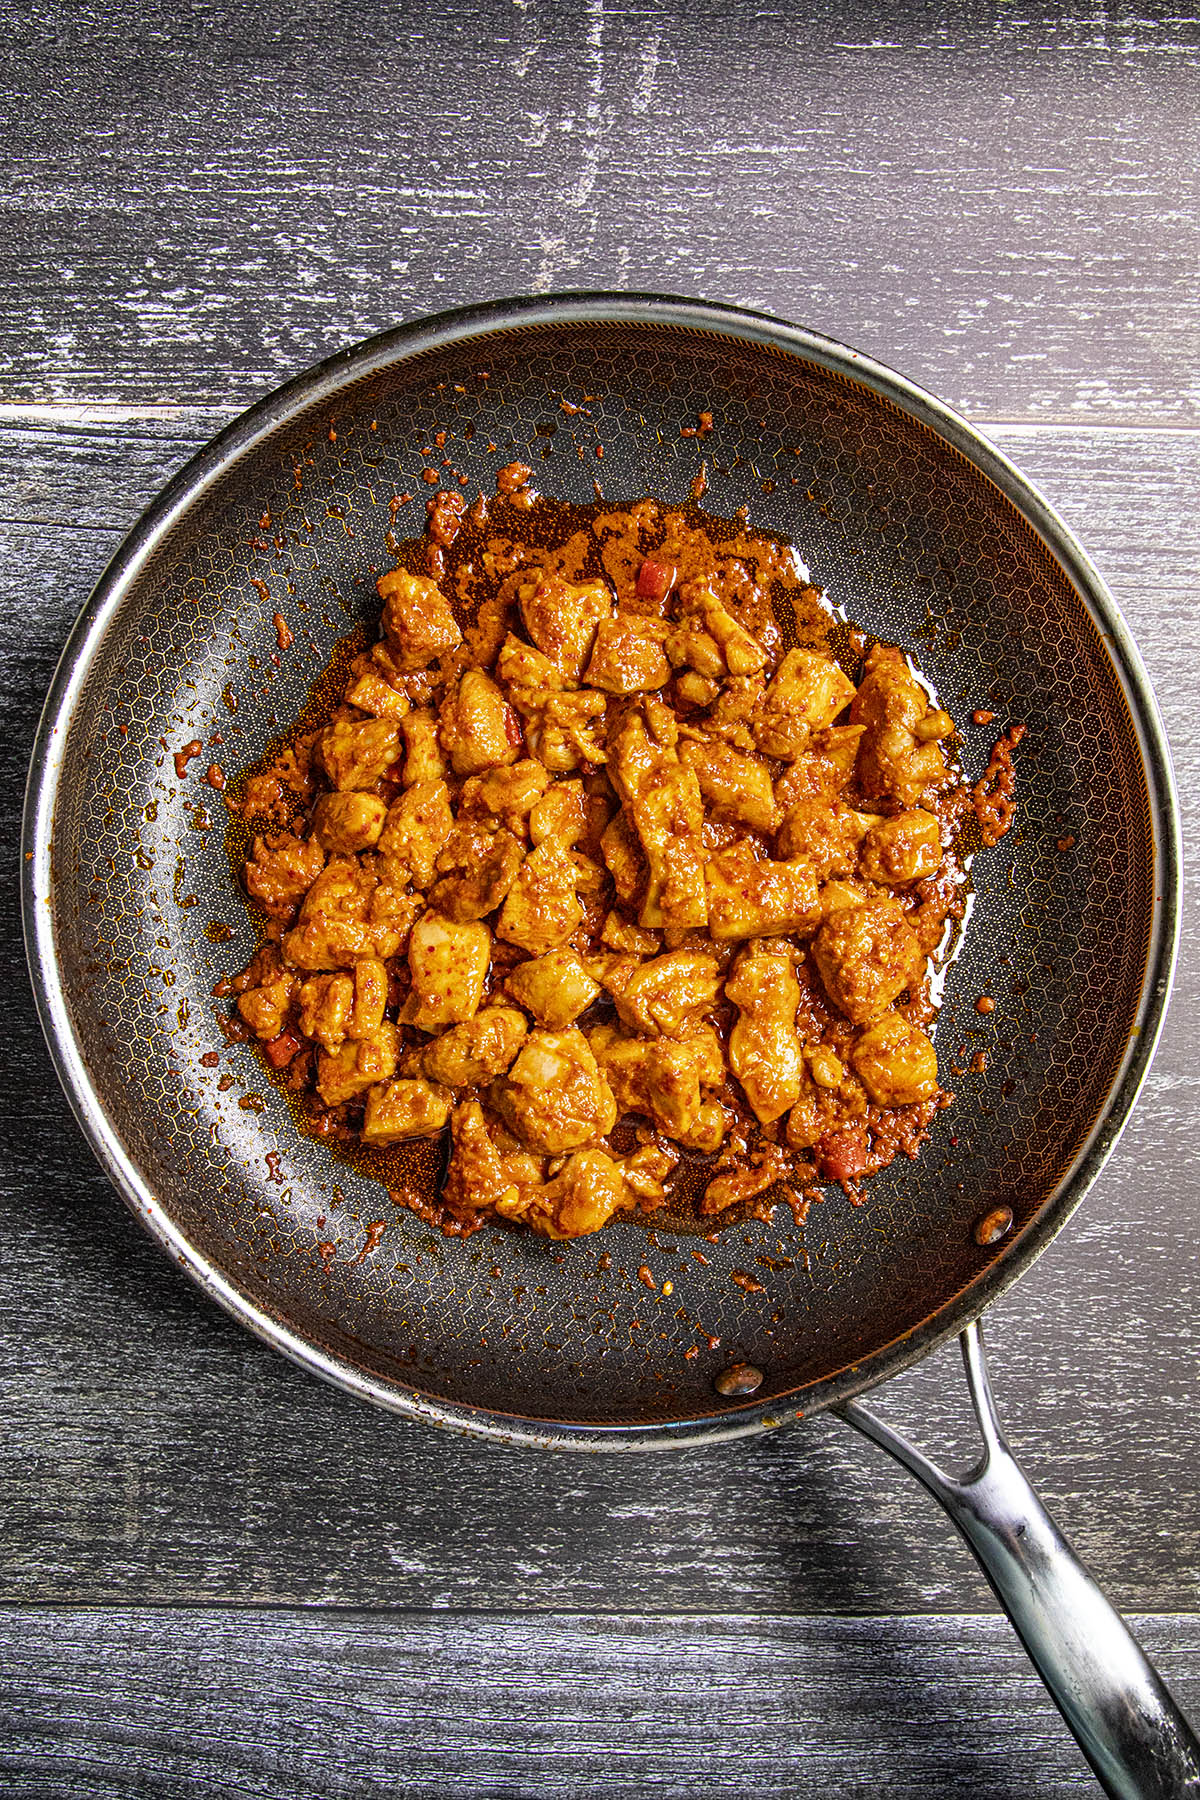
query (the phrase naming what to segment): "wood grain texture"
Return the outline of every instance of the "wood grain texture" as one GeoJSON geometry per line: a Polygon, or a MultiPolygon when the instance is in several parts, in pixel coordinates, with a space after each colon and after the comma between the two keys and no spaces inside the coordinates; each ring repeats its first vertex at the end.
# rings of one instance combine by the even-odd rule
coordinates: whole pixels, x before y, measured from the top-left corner
{"type": "Polygon", "coordinates": [[[826,0],[799,9],[783,0],[400,0],[367,9],[348,0],[193,0],[90,0],[65,14],[44,1],[11,13],[0,115],[0,233],[9,248],[0,398],[219,402],[264,389],[323,354],[408,316],[509,293],[595,285],[687,292],[768,308],[862,347],[966,408],[992,417],[1194,421],[1200,401],[1195,371],[1200,26],[1193,11],[1123,0],[1103,4],[826,0]]]}
{"type": "MultiPolygon", "coordinates": [[[[1,1169],[10,1250],[0,1267],[0,1378],[9,1428],[0,1451],[0,1491],[6,1514],[0,1598],[70,1602],[183,1601],[536,1608],[624,1606],[633,1592],[646,1612],[742,1608],[784,1612],[975,1610],[991,1600],[950,1528],[906,1477],[830,1419],[757,1443],[646,1461],[584,1463],[460,1442],[395,1422],[324,1390],[241,1333],[190,1290],[138,1230],[91,1162],[53,1079],[23,987],[13,1005],[14,1059],[30,1076],[6,1094],[1,1169]]],[[[1196,1318],[1197,1073],[1190,1021],[1200,996],[1200,945],[1192,908],[1175,1008],[1145,1097],[1107,1173],[1069,1231],[991,1316],[998,1391],[1015,1442],[1063,1523],[1126,1607],[1189,1610],[1200,1604],[1196,1318]]],[[[62,636],[125,525],[217,420],[203,417],[4,422],[0,433],[0,518],[18,519],[0,534],[0,691],[8,723],[0,815],[13,835],[28,741],[62,636]]],[[[1176,748],[1191,844],[1200,828],[1193,673],[1199,653],[1193,515],[1200,484],[1200,433],[1001,429],[997,439],[1077,528],[1111,582],[1147,654],[1176,748]]],[[[951,1352],[913,1376],[885,1404],[935,1444],[953,1436],[963,1405],[951,1352]]],[[[6,954],[18,957],[12,895],[3,900],[6,954]]]]}
{"type": "MultiPolygon", "coordinates": [[[[152,1793],[161,1800],[403,1797],[691,1795],[905,1800],[962,1792],[978,1800],[1047,1800],[1096,1792],[1078,1751],[1002,1621],[978,1617],[788,1621],[735,1617],[497,1619],[479,1615],[351,1615],[131,1609],[123,1612],[0,1613],[0,1791],[15,1800],[108,1800],[152,1793]]],[[[1186,1705],[1200,1706],[1200,1623],[1156,1615],[1131,1621],[1186,1705]]]]}

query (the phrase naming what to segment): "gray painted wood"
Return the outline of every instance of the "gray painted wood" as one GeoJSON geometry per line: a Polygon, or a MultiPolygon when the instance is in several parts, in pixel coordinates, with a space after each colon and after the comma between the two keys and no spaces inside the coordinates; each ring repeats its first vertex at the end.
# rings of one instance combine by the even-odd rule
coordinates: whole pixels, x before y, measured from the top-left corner
{"type": "Polygon", "coordinates": [[[1194,421],[1199,402],[1194,363],[1200,235],[1195,148],[1199,30],[1193,11],[1131,0],[943,5],[934,0],[821,0],[802,8],[777,0],[403,0],[380,9],[338,0],[173,3],[169,0],[90,0],[63,16],[48,7],[17,11],[5,59],[11,128],[0,137],[0,227],[17,304],[2,314],[3,398],[222,401],[264,389],[319,356],[401,319],[463,301],[573,285],[684,291],[764,307],[858,344],[955,402],[996,417],[1194,421]]]}
{"type": "MultiPolygon", "coordinates": [[[[0,1697],[0,1791],[15,1800],[107,1800],[152,1794],[163,1800],[361,1800],[362,1796],[557,1797],[633,1795],[696,1796],[916,1800],[959,1792],[980,1800],[1048,1800],[1097,1792],[1073,1742],[1001,1621],[982,1617],[802,1620],[725,1617],[500,1619],[480,1614],[257,1613],[246,1610],[89,1612],[71,1609],[35,1615],[0,1613],[5,1678],[0,1697]]],[[[1161,1614],[1131,1621],[1186,1704],[1200,1705],[1200,1626],[1161,1614]]]]}

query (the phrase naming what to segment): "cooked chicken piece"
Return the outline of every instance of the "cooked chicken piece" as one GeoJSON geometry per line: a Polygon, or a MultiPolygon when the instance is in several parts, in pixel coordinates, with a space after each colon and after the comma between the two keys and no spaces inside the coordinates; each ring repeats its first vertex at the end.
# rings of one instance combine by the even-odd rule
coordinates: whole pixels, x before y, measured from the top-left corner
{"type": "Polygon", "coordinates": [[[769,769],[759,758],[742,752],[719,739],[706,739],[702,741],[686,740],[679,745],[680,760],[695,772],[702,795],[717,818],[744,823],[762,832],[771,830],[775,821],[775,806],[769,769]]]}
{"type": "Polygon", "coordinates": [[[453,1102],[452,1095],[445,1089],[421,1079],[394,1079],[372,1086],[368,1093],[361,1133],[363,1143],[369,1145],[386,1145],[438,1133],[448,1122],[453,1102]]]}
{"type": "Polygon", "coordinates": [[[914,807],[927,788],[941,785],[948,779],[944,758],[938,741],[919,742],[918,729],[931,711],[927,694],[914,677],[900,650],[879,644],[867,656],[867,673],[854,700],[850,722],[866,726],[857,759],[858,777],[867,796],[896,798],[904,807],[914,807]]]}
{"type": "Polygon", "coordinates": [[[532,641],[564,676],[575,682],[579,680],[594,643],[599,622],[610,617],[614,608],[611,592],[602,580],[573,585],[553,573],[519,587],[517,595],[522,619],[532,641]]]}
{"type": "Polygon", "coordinates": [[[727,673],[735,678],[753,676],[766,666],[766,655],[758,641],[737,622],[704,581],[688,583],[681,593],[680,624],[667,641],[667,653],[673,663],[688,666],[709,679],[716,679],[727,673]]]}
{"type": "Polygon", "coordinates": [[[606,915],[600,941],[612,950],[630,953],[640,958],[655,956],[662,948],[662,935],[660,931],[643,928],[628,922],[619,912],[611,911],[606,915]]]}
{"type": "Polygon", "coordinates": [[[524,1222],[541,1234],[556,1239],[569,1239],[592,1234],[601,1229],[618,1212],[635,1209],[638,1196],[625,1180],[620,1163],[599,1150],[590,1149],[574,1153],[556,1177],[533,1194],[533,1203],[523,1215],[524,1222]]]}
{"type": "Polygon", "coordinates": [[[519,690],[511,690],[514,705],[526,720],[526,731],[530,749],[548,770],[558,774],[605,763],[606,754],[599,737],[604,722],[606,699],[602,693],[585,690],[558,692],[519,690]]]}
{"type": "Polygon", "coordinates": [[[902,886],[933,876],[942,862],[942,853],[939,822],[934,815],[922,809],[915,809],[878,821],[867,834],[862,847],[861,870],[867,878],[882,885],[902,886]]]}
{"type": "Polygon", "coordinates": [[[553,1155],[605,1137],[616,1121],[616,1109],[610,1087],[600,1071],[588,1041],[576,1027],[557,1032],[536,1029],[530,1033],[506,1079],[497,1086],[496,1103],[502,1118],[522,1144],[535,1151],[553,1155]]]}
{"type": "Polygon", "coordinates": [[[695,707],[706,710],[717,700],[721,692],[720,682],[700,674],[693,669],[686,668],[676,675],[675,690],[680,699],[695,707]]]}
{"type": "Polygon", "coordinates": [[[738,1008],[739,1016],[729,1039],[729,1060],[760,1123],[767,1124],[781,1117],[799,1099],[804,1072],[802,1048],[795,1024],[801,991],[789,956],[748,949],[738,959],[725,984],[725,996],[738,1008]]]}
{"type": "Polygon", "coordinates": [[[295,977],[286,972],[279,972],[259,986],[247,990],[238,999],[238,1010],[242,1017],[260,1039],[269,1040],[275,1037],[282,1031],[289,1006],[297,985],[295,977]]]}
{"type": "Polygon", "coordinates": [[[827,916],[813,940],[813,954],[823,982],[831,999],[852,1022],[865,1025],[880,1015],[904,989],[919,982],[925,967],[918,941],[900,906],[887,895],[877,894],[858,905],[838,908],[827,916]]]}
{"type": "Polygon", "coordinates": [[[324,866],[325,857],[321,844],[314,839],[305,841],[287,833],[266,838],[255,837],[252,858],[245,864],[245,881],[249,891],[272,917],[288,919],[324,866]]]}
{"type": "Polygon", "coordinates": [[[572,857],[556,838],[546,839],[525,858],[508,893],[497,926],[497,936],[537,956],[564,945],[583,920],[583,911],[576,894],[577,871],[572,857]]]}
{"type": "Polygon", "coordinates": [[[399,721],[409,712],[411,704],[408,698],[393,687],[378,668],[367,658],[358,658],[355,663],[366,663],[366,667],[357,670],[345,693],[346,702],[376,717],[399,721]]]}
{"type": "Polygon", "coordinates": [[[526,758],[507,766],[494,767],[464,784],[462,804],[466,806],[469,788],[478,798],[478,803],[487,811],[503,820],[509,829],[520,830],[519,822],[528,816],[546,792],[551,782],[550,774],[540,762],[526,758]]]}
{"type": "Polygon", "coordinates": [[[817,879],[823,881],[832,876],[850,876],[856,867],[860,843],[875,821],[875,815],[861,814],[841,801],[829,801],[823,794],[807,796],[796,801],[785,817],[776,838],[776,849],[783,858],[803,860],[811,867],[817,879]]]}
{"type": "Polygon", "coordinates": [[[509,633],[499,651],[496,667],[497,678],[508,691],[513,704],[522,710],[518,694],[530,702],[549,693],[562,691],[575,683],[569,682],[559,667],[541,651],[509,633]]]}
{"type": "Polygon", "coordinates": [[[300,988],[300,1028],[304,1035],[319,1042],[325,1050],[332,1052],[338,1050],[349,1034],[348,1029],[354,1002],[354,979],[349,973],[337,972],[310,976],[300,988]]]}
{"type": "Polygon", "coordinates": [[[765,754],[789,761],[808,749],[813,733],[829,726],[855,697],[854,685],[832,659],[808,650],[794,649],[785,656],[751,722],[755,741],[765,754]]]}
{"type": "Polygon", "coordinates": [[[462,636],[449,604],[434,581],[397,569],[380,576],[376,588],[384,603],[382,621],[386,639],[399,668],[407,673],[423,669],[436,658],[461,643],[462,636]]]}
{"type": "Polygon", "coordinates": [[[708,918],[704,878],[703,807],[696,774],[681,763],[675,749],[655,741],[647,727],[650,720],[657,719],[653,701],[642,701],[640,710],[632,708],[615,732],[610,747],[610,777],[638,835],[647,860],[648,880],[638,919],[643,926],[703,926],[708,918]]]}
{"type": "Polygon", "coordinates": [[[445,780],[446,770],[438,739],[438,726],[436,716],[431,710],[423,708],[410,711],[401,722],[400,728],[405,744],[405,758],[402,778],[405,788],[445,780]]]}
{"type": "Polygon", "coordinates": [[[503,829],[492,832],[470,832],[460,828],[439,857],[438,870],[451,870],[431,888],[429,902],[447,918],[459,923],[482,918],[501,904],[512,887],[524,857],[523,846],[513,834],[503,829]]]}
{"type": "Polygon", "coordinates": [[[383,879],[372,858],[334,857],[317,878],[304,901],[296,927],[286,935],[283,946],[286,956],[298,968],[308,972],[351,967],[359,957],[373,955],[385,958],[396,954],[421,903],[383,879]]]}
{"type": "Polygon", "coordinates": [[[618,612],[613,618],[601,619],[584,678],[587,684],[613,694],[624,695],[663,688],[671,677],[671,666],[663,650],[663,641],[670,633],[670,627],[662,620],[618,612]]]}
{"type": "Polygon", "coordinates": [[[851,880],[833,879],[822,885],[819,895],[822,922],[839,909],[862,905],[870,895],[871,891],[864,883],[851,880]]]}
{"type": "Polygon", "coordinates": [[[695,1130],[702,1108],[701,1085],[718,1086],[724,1079],[724,1066],[716,1036],[709,1030],[685,1039],[659,1038],[652,1040],[627,1036],[612,1026],[602,1026],[591,1032],[589,1041],[611,1087],[619,1114],[638,1111],[655,1120],[670,1136],[686,1138],[695,1130]]]}
{"type": "Polygon", "coordinates": [[[442,703],[439,730],[440,743],[449,756],[456,775],[472,775],[494,766],[510,764],[517,759],[520,749],[520,731],[515,717],[495,683],[481,669],[467,669],[442,703]]]}
{"type": "Polygon", "coordinates": [[[586,823],[582,782],[578,780],[560,780],[553,783],[533,807],[529,817],[530,838],[535,846],[550,837],[558,838],[566,849],[574,845],[583,834],[586,823]]]}
{"type": "Polygon", "coordinates": [[[386,965],[376,957],[363,957],[355,965],[352,973],[319,974],[306,980],[300,988],[300,1028],[305,1035],[315,1039],[329,1052],[336,1052],[347,1038],[358,1040],[375,1035],[383,1023],[388,989],[386,965]]]}
{"type": "Polygon", "coordinates": [[[335,1106],[362,1093],[377,1082],[388,1080],[395,1072],[398,1055],[398,1034],[395,1025],[385,1020],[374,1034],[360,1040],[347,1039],[336,1051],[320,1051],[317,1060],[317,1091],[327,1106],[335,1106]]]}
{"type": "Polygon", "coordinates": [[[430,1080],[448,1087],[464,1087],[480,1085],[507,1071],[517,1054],[528,1028],[524,1016],[513,1007],[489,1006],[469,1020],[446,1031],[415,1053],[422,1073],[430,1080]]]}
{"type": "Polygon", "coordinates": [[[543,1025],[553,1030],[560,1030],[571,1024],[600,993],[600,985],[588,972],[574,951],[557,948],[519,965],[508,977],[506,985],[510,994],[543,1025]]]}
{"type": "Polygon", "coordinates": [[[385,964],[379,957],[362,957],[355,963],[353,971],[353,1006],[346,1035],[356,1039],[373,1035],[383,1023],[389,987],[388,972],[385,964]]]}
{"type": "Polygon", "coordinates": [[[932,1099],[938,1090],[938,1068],[934,1046],[924,1031],[893,1012],[887,1012],[860,1034],[851,1051],[851,1064],[876,1105],[883,1107],[905,1106],[932,1099]]]}
{"type": "Polygon", "coordinates": [[[408,956],[413,988],[402,1013],[403,1021],[428,1032],[471,1019],[479,1009],[491,955],[491,934],[486,926],[476,923],[457,924],[432,911],[426,911],[412,928],[408,956]]]}
{"type": "Polygon", "coordinates": [[[453,1150],[442,1198],[445,1204],[460,1217],[479,1211],[498,1211],[509,1217],[519,1205],[526,1186],[540,1185],[540,1171],[532,1184],[517,1184],[512,1177],[513,1165],[530,1159],[502,1156],[491,1137],[482,1108],[477,1100],[468,1100],[455,1107],[451,1119],[453,1150]]]}
{"type": "Polygon", "coordinates": [[[618,899],[625,905],[632,905],[638,902],[648,878],[648,866],[638,838],[624,812],[618,812],[605,827],[601,837],[601,853],[614,883],[618,899]]]}
{"type": "Polygon", "coordinates": [[[714,1155],[724,1142],[727,1126],[726,1111],[718,1100],[710,1098],[703,1099],[695,1122],[689,1131],[676,1134],[676,1141],[685,1147],[693,1149],[705,1155],[714,1155]]]}
{"type": "Polygon", "coordinates": [[[616,1000],[617,1012],[626,1025],[649,1036],[683,1037],[693,1032],[703,1014],[714,1006],[721,986],[717,960],[701,952],[681,948],[641,963],[626,983],[616,1000]]]}
{"type": "Polygon", "coordinates": [[[370,719],[355,722],[340,721],[324,729],[317,738],[317,760],[334,787],[340,791],[371,789],[400,757],[400,731],[394,720],[370,719]]]}
{"type": "Polygon", "coordinates": [[[352,855],[374,846],[379,840],[388,812],[387,804],[375,794],[355,792],[323,794],[313,811],[313,832],[327,852],[352,855]]]}
{"type": "Polygon", "coordinates": [[[428,889],[434,879],[437,859],[451,837],[453,822],[447,785],[444,780],[436,779],[409,786],[387,810],[385,826],[378,841],[378,849],[387,866],[394,869],[398,878],[409,878],[418,889],[428,889]]]}
{"type": "Polygon", "coordinates": [[[740,842],[714,855],[706,867],[710,935],[717,941],[812,931],[820,917],[817,880],[808,861],[774,861],[760,856],[749,842],[740,842]]]}

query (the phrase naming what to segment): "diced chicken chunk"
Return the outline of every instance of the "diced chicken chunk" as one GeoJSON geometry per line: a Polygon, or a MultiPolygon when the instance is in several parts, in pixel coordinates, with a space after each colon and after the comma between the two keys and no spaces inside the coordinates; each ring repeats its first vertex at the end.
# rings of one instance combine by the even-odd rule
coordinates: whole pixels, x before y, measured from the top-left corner
{"type": "Polygon", "coordinates": [[[619,1114],[638,1111],[655,1120],[671,1137],[688,1138],[697,1125],[702,1107],[701,1085],[716,1086],[724,1080],[724,1067],[718,1040],[711,1028],[686,1039],[629,1037],[612,1027],[600,1027],[591,1034],[590,1042],[611,1087],[619,1114]]]}
{"type": "Polygon", "coordinates": [[[453,824],[447,785],[442,779],[436,779],[409,786],[387,811],[385,825],[378,841],[379,852],[402,878],[410,879],[419,889],[428,889],[434,879],[437,860],[451,836],[453,824]]]}
{"type": "Polygon", "coordinates": [[[512,828],[529,815],[546,792],[552,778],[541,762],[526,758],[507,766],[497,766],[489,769],[476,779],[478,800],[485,810],[502,819],[512,828]]]}
{"type": "Polygon", "coordinates": [[[532,1193],[532,1204],[521,1215],[526,1223],[541,1234],[556,1239],[570,1239],[598,1232],[618,1212],[634,1209],[638,1196],[624,1178],[621,1164],[600,1150],[590,1149],[574,1153],[557,1176],[532,1193]]]}
{"type": "Polygon", "coordinates": [[[360,957],[371,955],[387,958],[397,952],[414,915],[416,902],[381,879],[369,860],[334,857],[314,882],[303,904],[296,927],[285,936],[283,947],[288,958],[299,970],[314,971],[351,967],[360,957]]]}
{"type": "Polygon", "coordinates": [[[729,1061],[759,1121],[765,1125],[781,1117],[799,1098],[804,1072],[804,1059],[795,1023],[801,992],[790,958],[749,949],[741,954],[725,984],[726,997],[738,1008],[739,1016],[729,1040],[729,1061]]]}
{"type": "Polygon", "coordinates": [[[518,589],[518,600],[522,619],[531,639],[560,673],[572,681],[578,682],[592,649],[599,622],[613,614],[612,594],[603,580],[572,585],[557,575],[549,574],[518,589]]]}
{"type": "Polygon", "coordinates": [[[632,905],[636,903],[646,884],[648,867],[640,842],[624,812],[618,812],[604,829],[601,838],[601,853],[614,883],[618,899],[625,905],[632,905]]]}
{"type": "Polygon", "coordinates": [[[900,1107],[932,1099],[938,1090],[938,1068],[934,1046],[924,1031],[893,1012],[888,1012],[859,1035],[851,1051],[851,1063],[875,1104],[882,1107],[900,1107]]]}
{"type": "Polygon", "coordinates": [[[448,1122],[452,1105],[452,1096],[446,1089],[421,1079],[394,1079],[372,1086],[368,1093],[361,1132],[362,1140],[367,1145],[386,1145],[438,1133],[448,1122]]]}
{"type": "Polygon", "coordinates": [[[850,876],[855,870],[860,844],[874,821],[871,815],[866,815],[841,802],[831,802],[822,793],[798,799],[788,812],[777,834],[776,849],[782,857],[806,861],[821,882],[832,876],[850,876]]]}
{"type": "Polygon", "coordinates": [[[545,840],[525,858],[506,897],[497,926],[497,936],[537,956],[564,945],[582,921],[583,911],[576,894],[577,869],[571,855],[555,838],[545,840]]]}
{"type": "Polygon", "coordinates": [[[404,1021],[428,1032],[473,1018],[479,1008],[491,955],[491,932],[481,923],[456,924],[433,911],[426,911],[412,929],[408,955],[413,988],[403,1014],[404,1021]]]}
{"type": "Polygon", "coordinates": [[[473,832],[459,829],[439,858],[438,869],[451,869],[430,890],[430,903],[446,917],[459,923],[479,919],[500,906],[511,889],[524,857],[523,846],[508,830],[473,832]]]}
{"type": "Polygon", "coordinates": [[[817,879],[807,861],[776,861],[759,856],[752,845],[744,841],[714,855],[707,865],[709,931],[714,940],[723,941],[812,931],[820,917],[817,879]]]}
{"type": "Polygon", "coordinates": [[[582,782],[578,780],[560,780],[553,783],[534,806],[529,816],[529,830],[531,839],[535,847],[549,837],[556,837],[566,848],[575,844],[584,832],[586,820],[582,782]]]}
{"type": "Polygon", "coordinates": [[[528,1159],[502,1156],[491,1137],[482,1108],[477,1100],[468,1100],[455,1107],[451,1119],[453,1151],[443,1195],[444,1203],[460,1217],[484,1210],[510,1215],[519,1207],[524,1186],[516,1183],[511,1172],[514,1164],[528,1159]]]}
{"type": "Polygon", "coordinates": [[[618,613],[614,618],[601,619],[584,679],[590,685],[616,695],[626,695],[663,688],[671,677],[671,665],[663,651],[663,641],[671,629],[662,621],[633,614],[618,613]]]}
{"type": "Polygon", "coordinates": [[[314,833],[326,851],[331,853],[354,854],[374,846],[381,835],[388,810],[385,802],[374,794],[354,792],[324,794],[318,801],[313,816],[314,833]]]}
{"type": "Polygon", "coordinates": [[[856,906],[842,907],[828,914],[814,938],[812,948],[821,978],[831,999],[852,1022],[865,1025],[885,1011],[902,991],[919,980],[925,966],[917,938],[898,903],[884,895],[877,895],[856,906]]]}
{"type": "Polygon", "coordinates": [[[879,821],[867,834],[862,847],[861,870],[867,878],[882,885],[903,886],[932,876],[941,864],[942,852],[938,819],[924,809],[913,809],[879,821]]]}
{"type": "Polygon", "coordinates": [[[568,949],[555,949],[521,964],[509,976],[506,984],[510,994],[543,1025],[553,1030],[560,1030],[571,1024],[600,993],[600,985],[589,973],[575,952],[568,949]]]}
{"type": "Polygon", "coordinates": [[[400,730],[395,722],[381,718],[353,722],[341,720],[322,731],[317,740],[318,760],[333,786],[340,791],[370,789],[384,776],[400,756],[400,730]]]}
{"type": "Polygon", "coordinates": [[[367,666],[356,673],[346,690],[345,697],[347,703],[378,718],[385,718],[398,721],[408,713],[411,704],[408,698],[389,683],[380,669],[368,659],[358,659],[366,662],[367,666]]]}
{"type": "Polygon", "coordinates": [[[655,741],[647,728],[647,713],[631,711],[616,732],[611,747],[610,776],[634,826],[647,861],[648,879],[638,919],[643,926],[700,927],[706,923],[707,911],[704,877],[703,806],[695,772],[681,763],[675,749],[655,741]]]}
{"type": "Polygon", "coordinates": [[[867,658],[867,673],[855,697],[850,722],[867,727],[858,752],[857,772],[864,791],[870,797],[891,797],[912,808],[929,787],[941,785],[946,779],[946,765],[938,741],[919,742],[917,729],[932,710],[925,690],[917,682],[899,649],[878,644],[867,658]]]}
{"type": "Polygon", "coordinates": [[[440,743],[449,756],[455,773],[461,775],[477,774],[489,768],[514,762],[520,751],[520,735],[516,720],[499,689],[489,676],[479,669],[467,669],[441,706],[439,734],[440,743]]]}
{"type": "Polygon", "coordinates": [[[679,760],[694,771],[703,797],[717,818],[746,824],[760,831],[771,831],[775,817],[775,804],[769,770],[759,758],[741,752],[719,739],[701,741],[686,740],[679,745],[679,760]]]}
{"type": "Polygon", "coordinates": [[[400,729],[405,743],[405,758],[402,777],[405,788],[445,780],[446,769],[438,739],[438,726],[435,714],[429,708],[411,710],[401,722],[400,729]]]}
{"type": "Polygon", "coordinates": [[[471,1019],[444,1032],[419,1052],[422,1071],[430,1080],[448,1087],[464,1087],[480,1085],[506,1072],[511,1065],[527,1032],[526,1019],[514,1007],[490,1006],[471,1019]]]}
{"type": "Polygon", "coordinates": [[[348,1039],[335,1051],[320,1051],[317,1063],[317,1090],[326,1105],[335,1106],[364,1092],[375,1083],[388,1080],[395,1072],[398,1055],[398,1033],[394,1025],[385,1020],[374,1034],[360,1040],[348,1039]]]}
{"type": "Polygon", "coordinates": [[[260,1039],[269,1040],[277,1036],[283,1028],[287,1012],[297,984],[293,975],[280,971],[258,986],[249,989],[238,998],[238,1012],[260,1039]]]}
{"type": "Polygon", "coordinates": [[[496,1096],[500,1113],[517,1138],[530,1149],[553,1155],[605,1137],[615,1123],[616,1109],[610,1087],[600,1071],[588,1041],[576,1027],[557,1032],[538,1030],[531,1032],[496,1096]]]}
{"type": "Polygon", "coordinates": [[[855,697],[855,686],[832,659],[805,649],[793,649],[784,657],[751,724],[755,741],[765,754],[789,761],[806,749],[814,732],[830,725],[855,697]]]}
{"type": "Polygon", "coordinates": [[[272,917],[289,918],[323,868],[325,857],[321,844],[314,839],[302,840],[290,833],[266,838],[255,837],[252,856],[245,865],[245,878],[248,890],[272,917]]]}
{"type": "Polygon", "coordinates": [[[721,986],[717,960],[701,952],[681,948],[641,963],[631,976],[616,1001],[618,1014],[629,1027],[650,1036],[682,1037],[689,1034],[716,1001],[721,986]]]}
{"type": "Polygon", "coordinates": [[[678,627],[667,641],[667,652],[673,662],[687,665],[703,676],[714,679],[726,673],[736,678],[751,677],[764,669],[767,656],[756,639],[738,623],[705,582],[693,582],[681,591],[681,615],[678,627]]]}
{"type": "Polygon", "coordinates": [[[397,569],[380,576],[376,588],[384,603],[382,620],[387,642],[399,668],[407,673],[423,669],[436,658],[461,643],[462,636],[449,603],[433,580],[397,569]]]}

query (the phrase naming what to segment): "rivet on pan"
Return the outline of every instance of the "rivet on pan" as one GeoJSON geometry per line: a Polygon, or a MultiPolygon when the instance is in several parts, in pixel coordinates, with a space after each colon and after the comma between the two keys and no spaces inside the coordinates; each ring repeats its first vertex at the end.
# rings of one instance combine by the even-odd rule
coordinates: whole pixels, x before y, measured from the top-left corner
{"type": "Polygon", "coordinates": [[[751,1365],[745,1364],[736,1364],[724,1370],[715,1377],[713,1384],[717,1392],[726,1397],[754,1394],[761,1385],[764,1379],[763,1371],[751,1365]]]}
{"type": "Polygon", "coordinates": [[[998,1206],[977,1220],[973,1229],[974,1240],[981,1246],[988,1246],[997,1242],[1011,1230],[1014,1216],[1011,1208],[1007,1206],[998,1206]]]}

